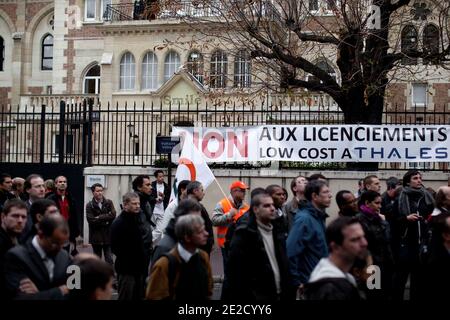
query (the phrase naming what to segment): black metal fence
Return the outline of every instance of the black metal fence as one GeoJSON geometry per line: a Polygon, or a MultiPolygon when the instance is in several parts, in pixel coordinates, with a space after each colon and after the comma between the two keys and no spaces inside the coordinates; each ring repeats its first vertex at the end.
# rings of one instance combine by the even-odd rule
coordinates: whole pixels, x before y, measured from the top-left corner
{"type": "MultiPolygon", "coordinates": [[[[343,113],[333,108],[309,108],[292,106],[288,107],[236,105],[221,106],[215,105],[147,105],[143,104],[105,105],[95,104],[93,99],[87,99],[80,103],[69,103],[61,100],[59,107],[54,108],[47,106],[29,106],[0,109],[0,163],[54,163],[65,164],[123,166],[167,166],[167,158],[156,153],[156,136],[160,135],[169,136],[173,126],[227,127],[273,124],[344,124],[343,113]]],[[[444,108],[435,107],[436,112],[415,108],[408,110],[393,108],[383,112],[383,124],[426,124],[431,125],[450,124],[450,113],[444,108]]],[[[448,163],[384,163],[379,165],[379,169],[404,169],[415,167],[425,170],[448,170],[448,163]]],[[[342,163],[317,163],[281,162],[280,167],[298,169],[343,169],[348,167],[342,163]]],[[[248,168],[270,166],[270,162],[257,163],[213,164],[213,167],[225,167],[248,168]]]]}

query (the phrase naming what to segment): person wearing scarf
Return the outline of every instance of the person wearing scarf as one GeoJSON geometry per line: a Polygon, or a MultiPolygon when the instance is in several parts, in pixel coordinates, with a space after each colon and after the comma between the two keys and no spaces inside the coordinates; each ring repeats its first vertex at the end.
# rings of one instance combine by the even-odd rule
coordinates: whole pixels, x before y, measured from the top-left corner
{"type": "Polygon", "coordinates": [[[380,213],[382,201],[381,195],[378,192],[369,190],[363,193],[359,200],[360,213],[356,216],[363,227],[364,232],[368,243],[368,249],[373,261],[373,265],[379,266],[381,273],[381,287],[376,290],[367,290],[367,284],[364,288],[365,293],[368,300],[391,300],[392,293],[393,258],[390,243],[390,230],[389,225],[384,216],[380,213]]]}
{"type": "Polygon", "coordinates": [[[396,272],[394,278],[394,299],[403,300],[404,290],[408,277],[411,273],[410,286],[410,300],[416,300],[420,291],[420,251],[423,245],[427,235],[427,228],[426,221],[429,215],[433,212],[435,204],[433,197],[425,188],[422,183],[422,174],[417,170],[410,170],[403,176],[403,190],[394,205],[394,225],[392,226],[394,230],[393,249],[395,254],[396,264],[396,272]]]}

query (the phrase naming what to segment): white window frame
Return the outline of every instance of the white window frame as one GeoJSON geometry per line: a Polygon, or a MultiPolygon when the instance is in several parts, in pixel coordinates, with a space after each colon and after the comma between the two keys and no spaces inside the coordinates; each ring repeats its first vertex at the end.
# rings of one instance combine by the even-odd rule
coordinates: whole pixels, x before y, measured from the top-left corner
{"type": "Polygon", "coordinates": [[[95,93],[93,94],[99,94],[100,92],[100,83],[101,77],[99,76],[86,76],[84,77],[83,86],[83,94],[89,94],[87,93],[86,92],[86,80],[95,80],[95,93]]]}
{"type": "Polygon", "coordinates": [[[119,76],[119,89],[122,91],[130,91],[135,90],[136,86],[136,62],[134,56],[131,52],[127,52],[123,54],[123,55],[120,61],[119,76]]]}
{"type": "Polygon", "coordinates": [[[171,78],[173,74],[177,72],[181,65],[181,61],[180,56],[176,51],[172,50],[170,50],[167,54],[164,60],[164,82],[166,82],[171,78]]]}
{"type": "Polygon", "coordinates": [[[158,59],[155,53],[149,50],[144,56],[142,61],[141,72],[141,86],[142,90],[149,90],[153,91],[158,89],[158,59]],[[152,60],[145,61],[148,57],[152,57],[152,60]]]}
{"type": "Polygon", "coordinates": [[[85,0],[84,13],[84,17],[85,21],[95,21],[97,17],[97,0],[85,0]],[[89,2],[92,1],[94,2],[94,17],[88,17],[88,2],[89,2]]]}
{"type": "Polygon", "coordinates": [[[411,86],[411,106],[412,108],[417,107],[422,108],[426,108],[428,103],[428,96],[427,92],[428,87],[427,83],[412,83],[411,86]],[[423,103],[416,103],[415,100],[415,88],[419,88],[419,86],[422,87],[424,87],[425,91],[424,94],[425,98],[423,103]]]}

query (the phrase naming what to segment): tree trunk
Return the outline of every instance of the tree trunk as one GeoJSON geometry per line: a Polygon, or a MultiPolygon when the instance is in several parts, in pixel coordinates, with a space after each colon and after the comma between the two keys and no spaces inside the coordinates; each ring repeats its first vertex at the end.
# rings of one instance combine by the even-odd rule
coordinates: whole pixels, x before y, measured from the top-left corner
{"type": "MultiPolygon", "coordinates": [[[[364,97],[361,93],[363,88],[358,88],[350,91],[345,100],[349,103],[344,106],[340,106],[344,113],[344,120],[345,124],[382,124],[382,119],[384,100],[384,89],[380,89],[374,94],[368,97],[367,104],[364,100],[364,97]]],[[[357,171],[378,171],[378,162],[349,162],[346,166],[348,170],[357,171]]]]}

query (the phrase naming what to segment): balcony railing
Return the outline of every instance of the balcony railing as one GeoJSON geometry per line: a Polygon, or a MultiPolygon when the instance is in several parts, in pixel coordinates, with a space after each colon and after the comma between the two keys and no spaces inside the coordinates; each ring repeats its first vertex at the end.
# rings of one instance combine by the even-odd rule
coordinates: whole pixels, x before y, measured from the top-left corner
{"type": "Polygon", "coordinates": [[[252,3],[242,7],[240,1],[239,3],[232,1],[226,9],[222,2],[217,0],[212,0],[205,4],[198,1],[174,0],[176,1],[154,1],[148,3],[144,1],[136,1],[132,3],[107,5],[103,18],[104,21],[113,21],[147,20],[194,17],[217,17],[227,13],[225,10],[238,17],[240,15],[256,17],[264,17],[271,20],[281,21],[281,15],[275,6],[269,1],[264,1],[252,3]]]}

